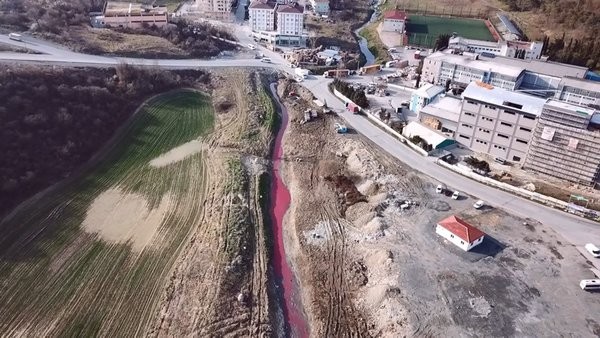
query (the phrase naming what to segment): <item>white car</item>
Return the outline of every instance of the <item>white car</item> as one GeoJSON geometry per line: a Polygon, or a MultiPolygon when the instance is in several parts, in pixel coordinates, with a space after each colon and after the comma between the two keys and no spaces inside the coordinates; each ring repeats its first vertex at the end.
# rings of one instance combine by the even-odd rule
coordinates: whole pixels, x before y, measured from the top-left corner
{"type": "Polygon", "coordinates": [[[271,59],[266,57],[263,57],[261,60],[261,62],[266,63],[272,63],[271,59]]]}
{"type": "Polygon", "coordinates": [[[248,44],[248,48],[251,50],[256,50],[256,46],[252,44],[248,44]]]}
{"type": "Polygon", "coordinates": [[[436,189],[436,193],[440,194],[441,193],[444,191],[444,187],[441,185],[437,185],[436,189]]]}
{"type": "Polygon", "coordinates": [[[481,209],[484,205],[484,201],[480,200],[479,200],[472,206],[476,209],[481,209]]]}
{"type": "Polygon", "coordinates": [[[595,245],[591,243],[589,243],[585,245],[585,249],[593,256],[597,258],[600,257],[600,249],[595,245]]]}
{"type": "Polygon", "coordinates": [[[460,192],[458,191],[454,191],[454,193],[453,193],[451,198],[455,200],[459,200],[458,199],[460,195],[460,192]]]}

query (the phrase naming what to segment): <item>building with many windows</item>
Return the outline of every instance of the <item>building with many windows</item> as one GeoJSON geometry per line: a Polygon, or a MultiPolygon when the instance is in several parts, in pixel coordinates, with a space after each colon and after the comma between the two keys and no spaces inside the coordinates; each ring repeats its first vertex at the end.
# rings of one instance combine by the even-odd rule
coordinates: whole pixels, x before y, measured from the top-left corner
{"type": "Polygon", "coordinates": [[[155,6],[136,3],[123,2],[107,1],[104,7],[103,15],[92,18],[92,25],[96,27],[117,27],[140,28],[144,25],[150,25],[163,26],[168,23],[168,11],[166,7],[162,6],[155,6]]]}
{"type": "Polygon", "coordinates": [[[541,98],[502,89],[480,82],[472,82],[463,93],[463,100],[456,133],[456,140],[474,151],[487,154],[493,157],[520,164],[524,163],[528,149],[538,117],[546,100],[541,98]]]}
{"type": "Polygon", "coordinates": [[[249,7],[249,19],[254,38],[258,40],[267,42],[278,45],[302,45],[307,37],[304,31],[304,7],[296,2],[281,0],[277,1],[259,0],[254,0],[249,7]]]}
{"type": "Polygon", "coordinates": [[[521,41],[497,41],[499,42],[479,40],[467,39],[459,36],[455,36],[449,39],[449,48],[466,52],[481,53],[499,56],[503,56],[511,58],[515,58],[522,55],[522,59],[540,59],[543,43],[538,41],[529,42],[521,41]]]}
{"type": "Polygon", "coordinates": [[[195,0],[195,5],[198,10],[202,16],[209,18],[223,20],[232,20],[233,16],[232,11],[233,0],[195,0]]]}
{"type": "Polygon", "coordinates": [[[330,11],[330,7],[329,0],[310,0],[310,3],[315,14],[326,16],[329,15],[330,11]]]}
{"type": "Polygon", "coordinates": [[[600,112],[594,109],[554,100],[549,100],[543,107],[536,127],[531,142],[524,167],[530,170],[576,183],[587,185],[594,185],[598,179],[600,168],[600,112]]]}

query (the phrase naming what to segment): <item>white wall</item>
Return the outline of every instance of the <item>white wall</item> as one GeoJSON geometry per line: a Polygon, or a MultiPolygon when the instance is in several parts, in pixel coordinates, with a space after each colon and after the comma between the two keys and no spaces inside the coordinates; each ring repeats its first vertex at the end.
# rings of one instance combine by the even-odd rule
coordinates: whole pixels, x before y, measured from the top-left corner
{"type": "Polygon", "coordinates": [[[383,24],[382,30],[385,31],[403,32],[404,30],[404,21],[400,20],[392,19],[384,19],[383,24]]]}
{"type": "Polygon", "coordinates": [[[449,241],[463,250],[468,251],[474,247],[482,243],[484,237],[482,237],[472,243],[469,243],[456,236],[446,229],[438,224],[436,227],[436,233],[449,241]]]}
{"type": "Polygon", "coordinates": [[[258,8],[260,9],[249,8],[249,19],[252,31],[271,31],[275,29],[274,20],[275,20],[274,11],[273,9],[266,9],[258,8]]]}
{"type": "Polygon", "coordinates": [[[284,35],[302,35],[303,29],[303,14],[297,13],[283,13],[279,12],[281,13],[277,13],[277,33],[284,35]]]}

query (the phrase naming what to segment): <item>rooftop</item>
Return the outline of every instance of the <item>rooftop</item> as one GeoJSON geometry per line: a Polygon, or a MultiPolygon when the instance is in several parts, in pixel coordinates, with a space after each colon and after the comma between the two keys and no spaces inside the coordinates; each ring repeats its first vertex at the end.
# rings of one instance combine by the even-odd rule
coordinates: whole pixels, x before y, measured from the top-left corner
{"type": "Polygon", "coordinates": [[[291,13],[302,14],[304,10],[303,6],[302,6],[297,3],[291,3],[289,4],[281,4],[277,6],[277,12],[280,13],[291,13]]]}
{"type": "Polygon", "coordinates": [[[561,79],[560,85],[579,88],[590,91],[600,93],[600,82],[589,80],[577,78],[569,77],[568,76],[561,79]]]}
{"type": "Polygon", "coordinates": [[[461,239],[469,243],[471,243],[486,234],[459,218],[454,215],[453,215],[437,223],[461,239]]]}
{"type": "Polygon", "coordinates": [[[551,99],[546,102],[545,107],[556,108],[578,113],[583,114],[590,116],[595,115],[593,114],[598,112],[592,108],[571,104],[563,101],[553,100],[555,99],[551,99]]]}
{"type": "Polygon", "coordinates": [[[450,38],[449,42],[450,46],[452,44],[457,44],[474,45],[481,46],[498,48],[500,43],[491,41],[479,40],[469,39],[458,36],[457,36],[455,37],[450,38]]]}
{"type": "Polygon", "coordinates": [[[256,1],[252,1],[249,7],[249,8],[258,9],[274,9],[276,4],[276,2],[273,2],[265,0],[254,0],[256,1]]]}
{"type": "MultiPolygon", "coordinates": [[[[483,71],[493,71],[493,72],[509,76],[514,78],[518,78],[524,70],[525,68],[511,65],[499,64],[495,64],[490,62],[479,60],[474,59],[469,55],[462,55],[439,52],[442,54],[435,57],[438,58],[446,62],[483,71]]],[[[432,56],[438,53],[436,51],[432,56]]]]}
{"type": "Polygon", "coordinates": [[[135,15],[139,16],[144,14],[149,15],[161,15],[167,13],[167,7],[163,6],[158,6],[146,5],[138,3],[122,2],[118,2],[108,1],[105,8],[104,15],[107,16],[135,15]]]}
{"type": "Polygon", "coordinates": [[[423,97],[431,98],[440,93],[444,92],[444,87],[439,86],[428,83],[426,83],[419,88],[413,93],[423,97]]]}
{"type": "Polygon", "coordinates": [[[433,102],[427,105],[421,109],[421,113],[422,112],[429,115],[434,116],[454,122],[458,122],[461,110],[461,99],[451,96],[438,96],[433,102]]]}
{"type": "Polygon", "coordinates": [[[435,148],[442,143],[450,138],[445,135],[427,127],[420,123],[415,121],[411,121],[403,129],[402,133],[408,137],[411,137],[417,135],[430,144],[435,148]]]}
{"type": "Polygon", "coordinates": [[[546,101],[545,99],[517,92],[510,91],[503,89],[479,82],[471,82],[462,94],[463,98],[468,98],[483,102],[516,110],[518,110],[532,114],[539,115],[546,101]],[[513,105],[520,105],[522,108],[518,108],[513,105]],[[514,104],[512,105],[507,105],[507,102],[514,104]]]}
{"type": "Polygon", "coordinates": [[[510,33],[517,35],[519,37],[521,37],[521,33],[507,16],[503,14],[497,14],[498,17],[502,23],[510,33]]]}
{"type": "Polygon", "coordinates": [[[495,64],[516,67],[522,68],[528,71],[552,76],[561,77],[568,76],[580,78],[584,78],[588,70],[588,68],[580,66],[548,61],[536,60],[525,60],[500,56],[488,56],[480,55],[479,60],[491,62],[495,64]]]}
{"type": "Polygon", "coordinates": [[[407,16],[405,12],[404,11],[396,10],[390,10],[384,13],[384,19],[403,20],[406,20],[407,16]]]}

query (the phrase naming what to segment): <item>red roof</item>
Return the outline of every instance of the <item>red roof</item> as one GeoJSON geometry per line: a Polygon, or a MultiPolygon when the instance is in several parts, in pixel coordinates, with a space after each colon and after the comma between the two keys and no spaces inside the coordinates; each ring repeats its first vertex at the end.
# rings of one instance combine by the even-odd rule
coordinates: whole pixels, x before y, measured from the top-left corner
{"type": "Polygon", "coordinates": [[[391,10],[386,12],[385,11],[384,18],[386,19],[405,20],[406,20],[407,16],[405,12],[398,10],[391,10]]]}
{"type": "Polygon", "coordinates": [[[294,3],[290,4],[283,4],[278,6],[277,8],[277,12],[280,13],[291,13],[302,14],[304,10],[303,6],[302,6],[297,3],[294,3]]]}
{"type": "Polygon", "coordinates": [[[257,0],[252,2],[251,3],[249,7],[249,8],[258,9],[274,9],[276,4],[275,2],[271,2],[264,0],[257,0]]]}
{"type": "Polygon", "coordinates": [[[470,243],[476,240],[485,235],[486,234],[469,224],[464,221],[453,215],[437,223],[458,237],[470,243]]]}

